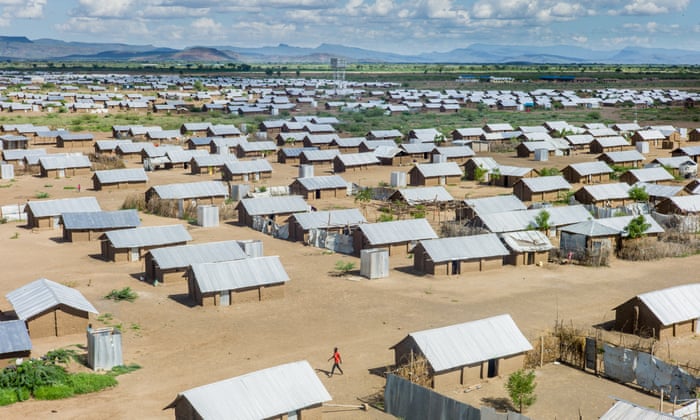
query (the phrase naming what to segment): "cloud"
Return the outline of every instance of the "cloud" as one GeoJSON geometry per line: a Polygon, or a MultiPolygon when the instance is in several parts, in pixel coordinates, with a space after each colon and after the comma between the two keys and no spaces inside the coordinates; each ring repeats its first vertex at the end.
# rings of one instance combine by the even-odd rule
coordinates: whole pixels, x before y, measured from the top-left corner
{"type": "Polygon", "coordinates": [[[207,17],[203,17],[195,20],[190,24],[190,28],[192,29],[194,33],[193,35],[198,38],[205,38],[209,37],[214,38],[221,38],[223,35],[223,28],[222,24],[212,19],[207,17]]]}
{"type": "Polygon", "coordinates": [[[126,42],[131,41],[136,37],[142,39],[149,36],[150,32],[147,24],[143,20],[137,19],[130,19],[126,20],[116,19],[107,19],[95,17],[73,17],[64,23],[55,25],[55,29],[61,32],[72,34],[110,34],[110,41],[126,42]]]}
{"type": "Polygon", "coordinates": [[[130,8],[134,1],[135,0],[79,0],[79,7],[72,11],[73,16],[78,17],[125,17],[130,12],[130,8]]]}
{"type": "Polygon", "coordinates": [[[181,6],[174,6],[152,5],[144,8],[142,11],[138,12],[139,16],[150,19],[164,19],[184,17],[199,17],[207,15],[211,9],[205,7],[197,8],[193,8],[181,6]]]}
{"type": "Polygon", "coordinates": [[[598,13],[594,7],[596,0],[587,2],[589,7],[582,6],[582,2],[550,0],[536,0],[532,1],[524,0],[479,0],[472,7],[472,17],[480,19],[522,19],[533,20],[541,22],[560,21],[567,21],[586,16],[592,16],[598,13]]]}
{"type": "Polygon", "coordinates": [[[580,35],[574,35],[576,36],[572,36],[572,40],[577,43],[582,44],[586,44],[588,41],[588,37],[580,35]]]}
{"type": "Polygon", "coordinates": [[[650,40],[648,37],[628,36],[624,36],[622,37],[602,38],[602,44],[605,44],[619,46],[635,45],[640,46],[646,46],[650,45],[650,40]]]}
{"type": "Polygon", "coordinates": [[[43,10],[47,3],[47,0],[0,0],[0,6],[2,6],[2,11],[0,14],[0,26],[7,26],[11,23],[13,19],[38,19],[43,18],[43,10]]]}
{"type": "Polygon", "coordinates": [[[628,4],[627,4],[620,10],[612,11],[612,14],[635,15],[651,15],[666,14],[672,12],[677,12],[685,10],[689,4],[689,0],[656,0],[652,1],[646,0],[633,0],[628,4]]]}

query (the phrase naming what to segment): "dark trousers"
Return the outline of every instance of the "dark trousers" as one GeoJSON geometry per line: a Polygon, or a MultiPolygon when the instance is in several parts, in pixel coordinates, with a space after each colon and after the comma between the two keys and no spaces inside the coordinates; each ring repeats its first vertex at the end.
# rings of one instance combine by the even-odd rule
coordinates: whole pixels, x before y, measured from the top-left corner
{"type": "Polygon", "coordinates": [[[334,372],[336,368],[337,368],[341,375],[342,373],[343,375],[343,371],[342,369],[338,363],[334,363],[331,370],[330,375],[333,375],[334,372]]]}

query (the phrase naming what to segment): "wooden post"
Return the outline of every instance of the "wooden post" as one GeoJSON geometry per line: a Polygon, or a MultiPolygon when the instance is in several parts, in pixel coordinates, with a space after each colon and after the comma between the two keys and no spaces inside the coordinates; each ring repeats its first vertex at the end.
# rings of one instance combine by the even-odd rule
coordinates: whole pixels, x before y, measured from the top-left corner
{"type": "Polygon", "coordinates": [[[659,411],[662,412],[663,412],[663,406],[664,390],[662,386],[660,394],[660,400],[659,411]]]}
{"type": "Polygon", "coordinates": [[[540,336],[540,368],[544,367],[543,366],[544,354],[544,336],[540,336]]]}

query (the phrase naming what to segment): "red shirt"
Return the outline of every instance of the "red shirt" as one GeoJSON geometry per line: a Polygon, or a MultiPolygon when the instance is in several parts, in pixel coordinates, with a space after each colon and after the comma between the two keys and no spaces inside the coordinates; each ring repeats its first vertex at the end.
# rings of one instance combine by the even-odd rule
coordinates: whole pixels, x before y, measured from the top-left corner
{"type": "Polygon", "coordinates": [[[333,355],[334,362],[337,364],[341,363],[341,356],[339,352],[335,352],[333,355]]]}

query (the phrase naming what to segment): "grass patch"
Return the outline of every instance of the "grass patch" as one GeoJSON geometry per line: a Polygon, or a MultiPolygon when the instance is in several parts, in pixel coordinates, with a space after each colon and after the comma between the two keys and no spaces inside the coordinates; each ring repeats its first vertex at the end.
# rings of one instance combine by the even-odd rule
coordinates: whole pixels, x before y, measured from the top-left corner
{"type": "Polygon", "coordinates": [[[78,189],[74,186],[64,186],[63,189],[66,190],[75,190],[78,189]]]}
{"type": "Polygon", "coordinates": [[[119,290],[113,289],[110,293],[105,296],[105,298],[119,302],[120,301],[124,301],[133,302],[139,295],[128,286],[119,290]]]}
{"type": "Polygon", "coordinates": [[[83,394],[100,391],[107,388],[116,386],[118,383],[114,376],[90,373],[77,373],[70,376],[68,380],[68,384],[71,388],[74,394],[83,394]]]}
{"type": "Polygon", "coordinates": [[[113,376],[118,376],[124,374],[130,373],[137,370],[141,369],[141,366],[137,364],[133,363],[132,364],[126,365],[121,365],[113,367],[107,374],[113,376]]]}
{"type": "Polygon", "coordinates": [[[67,398],[73,396],[75,393],[72,387],[66,384],[58,383],[60,384],[47,385],[38,387],[34,392],[34,397],[39,400],[54,400],[67,398]]]}
{"type": "Polygon", "coordinates": [[[9,389],[5,388],[6,389],[0,389],[0,406],[4,406],[9,405],[15,403],[19,400],[17,392],[13,389],[9,389]]]}
{"type": "Polygon", "coordinates": [[[39,192],[35,194],[35,198],[40,199],[49,198],[49,193],[47,192],[39,192]]]}
{"type": "Polygon", "coordinates": [[[13,236],[10,237],[10,239],[18,239],[19,237],[19,233],[17,232],[15,232],[13,236]]]}

